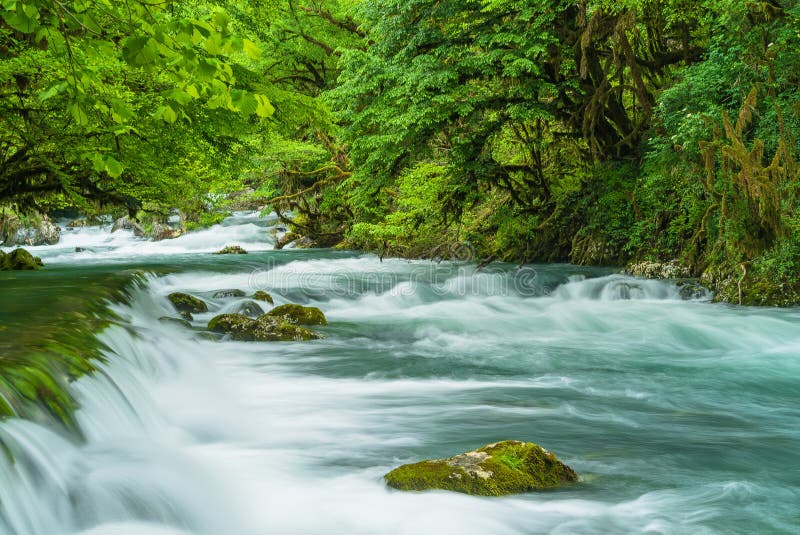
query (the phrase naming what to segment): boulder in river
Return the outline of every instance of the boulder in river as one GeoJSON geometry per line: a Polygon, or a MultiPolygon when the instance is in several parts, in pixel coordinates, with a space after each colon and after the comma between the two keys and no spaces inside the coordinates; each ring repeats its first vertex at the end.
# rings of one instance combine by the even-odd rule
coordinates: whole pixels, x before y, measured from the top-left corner
{"type": "Polygon", "coordinates": [[[43,264],[40,258],[34,256],[25,249],[19,248],[9,253],[0,252],[0,271],[21,270],[38,270],[43,264]]]}
{"type": "Polygon", "coordinates": [[[534,491],[557,487],[563,484],[577,481],[578,476],[570,467],[560,462],[554,454],[533,443],[509,440],[488,445],[447,459],[428,460],[417,463],[404,465],[386,474],[385,479],[389,486],[398,490],[415,491],[438,489],[485,496],[496,496],[534,491]]]}
{"type": "Polygon", "coordinates": [[[627,273],[633,276],[651,279],[675,279],[688,278],[692,275],[689,269],[676,260],[666,262],[657,262],[645,261],[629,264],[626,269],[627,273]]]}
{"type": "Polygon", "coordinates": [[[153,241],[160,241],[168,239],[174,239],[183,235],[184,231],[182,228],[173,228],[167,225],[156,223],[151,230],[150,235],[153,241]]]}
{"type": "Polygon", "coordinates": [[[256,300],[266,302],[270,304],[274,304],[274,301],[271,295],[265,291],[259,290],[253,294],[252,298],[256,300]]]}
{"type": "Polygon", "coordinates": [[[185,293],[175,292],[168,295],[168,298],[171,302],[176,310],[180,312],[197,313],[203,313],[208,311],[208,307],[206,303],[198,298],[185,293]]]}
{"type": "Polygon", "coordinates": [[[256,318],[264,314],[264,311],[259,304],[254,301],[245,301],[240,303],[235,307],[234,312],[235,313],[241,314],[252,318],[256,318]]]}
{"type": "Polygon", "coordinates": [[[83,228],[89,226],[88,220],[84,218],[79,218],[81,219],[76,219],[71,221],[67,223],[66,228],[69,229],[83,228]]]}
{"type": "Polygon", "coordinates": [[[291,243],[299,239],[301,236],[293,232],[287,232],[277,239],[274,247],[277,251],[282,249],[291,243]]]}
{"type": "Polygon", "coordinates": [[[296,304],[286,304],[273,308],[267,315],[279,318],[287,322],[297,325],[327,325],[327,321],[324,315],[320,309],[315,307],[307,307],[296,304]]]}
{"type": "Polygon", "coordinates": [[[227,289],[225,290],[220,290],[214,293],[212,297],[216,298],[242,297],[246,297],[246,293],[239,289],[227,289]]]}
{"type": "Polygon", "coordinates": [[[139,237],[143,237],[145,234],[143,227],[136,221],[129,217],[123,217],[116,220],[113,225],[111,231],[113,233],[119,230],[131,230],[135,236],[139,237]]]}
{"type": "Polygon", "coordinates": [[[234,340],[243,341],[304,341],[323,338],[320,334],[310,330],[267,315],[260,316],[255,320],[241,314],[223,314],[212,318],[208,325],[209,330],[216,332],[230,335],[234,340]]]}
{"type": "Polygon", "coordinates": [[[219,251],[214,254],[249,254],[243,247],[236,245],[231,245],[225,247],[219,251]]]}
{"type": "Polygon", "coordinates": [[[7,246],[22,245],[32,246],[43,245],[54,245],[59,241],[61,229],[52,222],[47,215],[37,213],[21,216],[13,212],[4,212],[0,216],[0,242],[7,246]]]}

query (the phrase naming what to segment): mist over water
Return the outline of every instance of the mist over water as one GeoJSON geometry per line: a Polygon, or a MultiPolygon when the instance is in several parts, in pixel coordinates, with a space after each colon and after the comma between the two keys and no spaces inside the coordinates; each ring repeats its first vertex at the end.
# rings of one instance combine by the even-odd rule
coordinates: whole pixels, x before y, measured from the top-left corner
{"type": "Polygon", "coordinates": [[[119,322],[97,335],[108,349],[97,373],[73,382],[81,440],[28,421],[13,419],[0,423],[0,438],[14,457],[0,456],[0,533],[40,535],[337,534],[391,534],[796,533],[800,522],[800,407],[800,310],[753,309],[712,304],[705,295],[686,300],[676,285],[572,266],[492,266],[478,273],[472,264],[413,262],[335,251],[273,251],[269,222],[245,214],[208,230],[158,244],[98,229],[73,230],[57,246],[33,249],[56,269],[79,269],[84,264],[147,262],[171,267],[172,274],[149,276],[126,304],[112,305],[119,322]],[[479,498],[445,492],[401,493],[386,489],[381,476],[401,463],[451,455],[503,439],[530,440],[554,452],[582,476],[582,482],[554,491],[499,498],[479,498]],[[208,319],[247,298],[213,298],[216,289],[269,290],[278,304],[292,301],[321,307],[329,319],[325,340],[302,343],[252,343],[209,340],[201,332],[208,319]],[[174,291],[191,292],[209,302],[210,312],[196,315],[192,330],[157,320],[173,312],[165,296],[174,291]],[[252,253],[233,258],[208,255],[228,244],[241,244],[252,253]],[[75,247],[95,247],[88,255],[74,252],[75,247]]]}

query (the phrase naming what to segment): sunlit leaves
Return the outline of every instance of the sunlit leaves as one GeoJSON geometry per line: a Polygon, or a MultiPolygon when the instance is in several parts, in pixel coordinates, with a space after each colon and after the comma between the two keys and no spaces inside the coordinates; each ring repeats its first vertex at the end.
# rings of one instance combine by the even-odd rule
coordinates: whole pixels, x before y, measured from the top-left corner
{"type": "MultiPolygon", "coordinates": [[[[190,202],[194,191],[203,191],[221,178],[235,180],[234,169],[248,162],[241,154],[253,148],[249,138],[264,129],[274,109],[252,69],[258,66],[262,46],[259,36],[241,32],[243,25],[234,17],[246,4],[208,0],[190,4],[141,0],[122,2],[107,0],[0,0],[0,82],[0,146],[10,154],[19,146],[42,175],[31,177],[15,195],[21,195],[29,187],[42,197],[56,191],[76,199],[82,197],[110,199],[126,196],[166,203],[190,202]]],[[[15,169],[6,166],[0,153],[0,196],[7,195],[5,177],[15,169]]]]}
{"type": "Polygon", "coordinates": [[[108,156],[105,161],[105,165],[104,170],[113,178],[117,178],[123,173],[124,169],[123,165],[112,156],[108,156]]]}
{"type": "Polygon", "coordinates": [[[6,23],[14,29],[23,33],[33,33],[39,26],[39,20],[40,15],[37,7],[34,3],[12,0],[4,3],[2,12],[2,16],[6,23]]]}
{"type": "Polygon", "coordinates": [[[249,39],[243,39],[242,44],[243,42],[243,48],[246,54],[252,59],[258,59],[261,55],[261,49],[254,42],[249,39]]]}
{"type": "MultiPolygon", "coordinates": [[[[67,63],[72,74],[65,82],[71,87],[49,88],[43,94],[43,101],[59,92],[90,96],[99,92],[98,86],[104,84],[98,65],[116,57],[130,67],[150,72],[158,72],[160,77],[171,78],[176,85],[192,87],[183,94],[176,93],[169,96],[171,103],[153,116],[171,123],[186,115],[181,109],[193,101],[208,98],[213,109],[223,107],[233,112],[244,111],[246,116],[258,112],[259,117],[268,117],[269,105],[256,103],[252,98],[249,105],[219,105],[220,100],[229,99],[229,87],[238,84],[231,65],[241,57],[253,59],[260,55],[260,48],[253,40],[234,34],[231,15],[213,2],[199,5],[197,9],[185,11],[188,16],[176,16],[172,8],[160,2],[145,0],[122,2],[74,0],[54,3],[46,0],[4,0],[0,13],[9,26],[25,34],[37,33],[37,39],[49,44],[49,51],[67,63]]],[[[88,125],[88,116],[77,105],[70,109],[79,125],[88,125]]],[[[115,122],[134,118],[115,112],[112,118],[115,122]]],[[[93,106],[89,105],[102,113],[108,106],[93,106]]]]}
{"type": "Polygon", "coordinates": [[[147,36],[132,36],[125,39],[122,46],[122,59],[134,67],[151,66],[159,59],[158,44],[155,40],[147,36]]]}
{"type": "Polygon", "coordinates": [[[274,109],[269,100],[265,96],[261,95],[254,95],[257,105],[255,112],[260,117],[265,118],[270,117],[274,113],[274,109]]]}

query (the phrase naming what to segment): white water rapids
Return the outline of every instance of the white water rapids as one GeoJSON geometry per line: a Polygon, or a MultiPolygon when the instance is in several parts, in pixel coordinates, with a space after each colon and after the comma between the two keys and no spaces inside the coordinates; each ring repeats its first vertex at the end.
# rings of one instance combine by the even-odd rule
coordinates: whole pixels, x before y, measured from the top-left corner
{"type": "Polygon", "coordinates": [[[565,266],[537,267],[533,283],[512,266],[482,275],[469,266],[445,266],[326,251],[272,251],[268,225],[251,214],[172,241],[153,243],[97,229],[70,230],[57,246],[32,248],[50,266],[146,260],[178,269],[172,274],[148,277],[126,304],[112,305],[120,323],[98,334],[108,349],[98,372],[70,385],[79,408],[80,440],[33,422],[10,418],[0,425],[0,438],[11,455],[0,456],[0,533],[12,535],[115,535],[420,534],[790,533],[797,527],[799,414],[800,335],[798,310],[752,310],[681,299],[677,286],[565,266]],[[479,498],[444,492],[406,493],[387,490],[381,476],[400,463],[450,455],[508,438],[534,441],[553,451],[582,475],[582,482],[557,491],[501,498],[479,498]],[[247,343],[207,339],[201,329],[208,319],[245,299],[213,298],[214,291],[229,288],[270,290],[278,303],[299,302],[321,307],[329,319],[325,340],[305,343],[247,343]],[[192,330],[157,319],[174,313],[165,296],[174,291],[187,291],[208,301],[211,312],[195,316],[192,330]],[[216,257],[206,254],[234,242],[252,251],[246,258],[216,257]]]}

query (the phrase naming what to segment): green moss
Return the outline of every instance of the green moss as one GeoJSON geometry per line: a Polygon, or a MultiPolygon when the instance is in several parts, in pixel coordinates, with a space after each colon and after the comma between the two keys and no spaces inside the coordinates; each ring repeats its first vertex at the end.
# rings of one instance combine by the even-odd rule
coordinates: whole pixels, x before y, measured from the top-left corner
{"type": "Polygon", "coordinates": [[[102,360],[104,347],[92,333],[102,332],[115,318],[108,308],[108,303],[127,299],[131,281],[138,278],[129,272],[97,273],[91,278],[92,283],[86,283],[86,278],[72,271],[57,270],[39,273],[19,274],[23,278],[0,280],[0,294],[9,298],[0,311],[0,417],[12,416],[46,422],[77,432],[73,415],[77,405],[70,395],[68,385],[73,379],[93,372],[95,361],[102,360]],[[14,281],[25,280],[26,284],[20,285],[14,281]]]}
{"type": "Polygon", "coordinates": [[[524,465],[524,459],[515,455],[512,453],[505,453],[500,456],[500,461],[510,468],[516,470],[521,469],[524,465]]]}
{"type": "Polygon", "coordinates": [[[214,254],[221,254],[219,255],[228,254],[249,254],[246,250],[240,246],[236,245],[232,246],[227,246],[214,254]]]}
{"type": "Polygon", "coordinates": [[[9,253],[0,252],[0,271],[18,270],[27,271],[38,270],[43,264],[40,258],[34,256],[26,250],[21,248],[18,248],[9,253]]]}
{"type": "Polygon", "coordinates": [[[388,486],[399,490],[416,491],[435,489],[447,490],[474,495],[495,496],[534,491],[557,487],[563,484],[576,481],[578,477],[572,469],[558,460],[555,455],[535,444],[516,441],[504,441],[447,459],[428,460],[402,466],[388,473],[385,477],[388,486]]]}
{"type": "Polygon", "coordinates": [[[203,301],[193,296],[179,292],[168,294],[168,298],[171,302],[176,310],[180,312],[199,313],[208,312],[208,305],[203,301]]]}
{"type": "Polygon", "coordinates": [[[270,304],[274,304],[274,300],[270,294],[262,290],[258,290],[253,294],[252,298],[256,300],[267,302],[270,304]]]}
{"type": "Polygon", "coordinates": [[[263,315],[256,319],[252,319],[240,314],[225,314],[214,317],[207,326],[212,331],[230,335],[234,340],[241,341],[304,341],[322,338],[320,334],[305,328],[287,322],[281,319],[267,315],[263,315]]]}
{"type": "Polygon", "coordinates": [[[327,321],[324,315],[320,309],[315,307],[306,307],[295,304],[286,304],[276,307],[267,314],[270,316],[277,317],[282,319],[287,322],[298,325],[327,325],[327,321]]]}
{"type": "Polygon", "coordinates": [[[256,326],[254,333],[255,340],[260,341],[305,341],[323,338],[320,334],[310,330],[288,322],[265,314],[255,320],[256,326]]]}
{"type": "Polygon", "coordinates": [[[739,266],[709,270],[703,274],[702,281],[708,288],[714,292],[714,301],[752,306],[791,307],[800,303],[800,282],[793,276],[782,276],[772,270],[764,269],[759,266],[751,266],[744,277],[739,266]]]}
{"type": "Polygon", "coordinates": [[[241,314],[222,314],[211,319],[208,324],[208,329],[219,333],[236,335],[241,333],[243,336],[252,326],[253,320],[241,314]]]}

